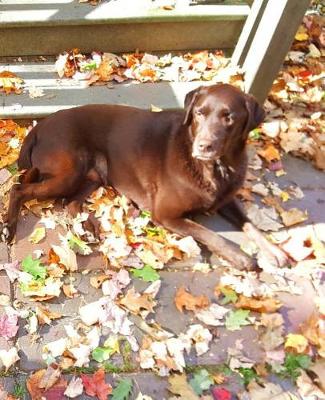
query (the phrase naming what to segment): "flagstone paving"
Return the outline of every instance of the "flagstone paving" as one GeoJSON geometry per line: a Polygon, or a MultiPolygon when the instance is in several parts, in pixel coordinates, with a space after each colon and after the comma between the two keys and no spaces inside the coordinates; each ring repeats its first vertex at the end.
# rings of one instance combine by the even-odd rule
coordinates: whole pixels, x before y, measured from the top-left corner
{"type": "MultiPolygon", "coordinates": [[[[9,392],[17,382],[26,378],[25,374],[45,366],[42,356],[42,349],[45,344],[65,336],[64,325],[78,321],[78,311],[80,306],[98,299],[102,296],[101,290],[93,287],[89,284],[90,277],[96,275],[101,268],[105,268],[105,262],[101,255],[96,253],[89,256],[78,256],[78,262],[81,272],[72,274],[73,282],[79,293],[78,297],[70,299],[62,295],[57,299],[48,302],[50,310],[62,313],[63,318],[53,322],[51,326],[40,327],[38,340],[33,344],[22,322],[15,342],[19,349],[20,360],[16,365],[13,376],[1,379],[9,392]]],[[[194,295],[205,294],[210,299],[214,299],[214,288],[218,284],[222,269],[218,267],[210,273],[205,273],[190,270],[197,260],[171,264],[164,270],[160,271],[162,285],[157,297],[158,303],[155,309],[154,319],[160,326],[177,334],[184,332],[189,324],[198,322],[191,313],[181,313],[175,308],[174,299],[177,288],[184,286],[194,295]]],[[[324,222],[323,204],[325,200],[325,186],[324,173],[317,171],[307,162],[286,156],[283,161],[287,175],[276,181],[281,187],[297,182],[306,196],[298,202],[300,209],[307,209],[310,217],[306,223],[324,222]]],[[[258,342],[257,330],[252,326],[247,326],[238,331],[231,332],[222,326],[211,330],[214,337],[209,351],[198,358],[193,350],[186,360],[187,366],[210,365],[219,365],[227,360],[227,349],[235,345],[236,340],[241,339],[244,347],[244,354],[257,363],[263,359],[263,352],[258,342]]],[[[47,236],[41,243],[34,245],[27,240],[36,225],[39,218],[29,214],[19,220],[16,243],[10,248],[10,259],[7,246],[0,242],[0,263],[11,260],[21,260],[33,251],[42,248],[46,255],[52,243],[59,243],[60,229],[47,230],[47,236]]],[[[284,304],[280,310],[288,327],[293,331],[309,316],[314,308],[315,291],[310,281],[299,277],[299,284],[303,289],[303,295],[295,295],[288,293],[279,293],[279,298],[284,304]]],[[[136,372],[130,375],[134,381],[134,399],[139,390],[157,399],[167,398],[167,380],[160,378],[153,374],[140,371],[138,358],[132,354],[126,367],[136,372]]],[[[234,231],[229,224],[218,217],[199,217],[201,222],[237,242],[245,241],[243,233],[234,231]]],[[[0,275],[0,293],[8,296],[23,307],[34,303],[23,297],[17,285],[10,284],[8,277],[1,270],[0,275]]],[[[223,386],[235,393],[242,387],[238,379],[233,377],[223,386]]],[[[109,361],[123,371],[126,362],[122,354],[114,357],[109,361]]],[[[134,278],[132,282],[138,292],[142,290],[149,284],[134,278]]],[[[135,322],[135,336],[140,340],[144,334],[137,325],[137,320],[132,317],[129,318],[135,322]]],[[[0,347],[6,349],[14,344],[0,337],[0,347]]],[[[266,280],[272,279],[271,275],[264,273],[259,278],[266,280]]],[[[109,381],[120,375],[106,374],[109,381]]],[[[65,277],[67,283],[72,277],[65,277]]],[[[82,399],[89,399],[86,395],[82,399]]],[[[210,260],[214,260],[213,255],[210,260]]]]}

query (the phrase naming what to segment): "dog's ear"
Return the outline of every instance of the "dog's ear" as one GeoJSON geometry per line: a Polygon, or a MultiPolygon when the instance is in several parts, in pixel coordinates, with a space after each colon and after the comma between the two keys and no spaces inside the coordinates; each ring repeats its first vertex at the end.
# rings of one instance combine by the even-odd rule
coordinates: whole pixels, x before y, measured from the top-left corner
{"type": "Polygon", "coordinates": [[[248,113],[248,119],[245,128],[245,130],[247,133],[254,129],[263,121],[265,117],[265,113],[264,109],[260,106],[256,99],[251,95],[246,94],[246,106],[248,113]]]}
{"type": "Polygon", "coordinates": [[[184,103],[185,112],[186,110],[185,117],[183,123],[183,125],[187,125],[190,123],[192,114],[192,110],[199,93],[202,87],[199,87],[186,94],[186,95],[184,103]]]}

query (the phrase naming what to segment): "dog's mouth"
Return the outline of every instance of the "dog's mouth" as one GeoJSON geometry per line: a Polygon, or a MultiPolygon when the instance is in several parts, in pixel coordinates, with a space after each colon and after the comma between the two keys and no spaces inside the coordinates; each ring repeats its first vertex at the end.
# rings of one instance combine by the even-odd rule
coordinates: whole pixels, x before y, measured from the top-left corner
{"type": "Polygon", "coordinates": [[[217,152],[202,153],[196,152],[192,152],[192,157],[199,160],[204,161],[215,161],[220,158],[217,152]]]}

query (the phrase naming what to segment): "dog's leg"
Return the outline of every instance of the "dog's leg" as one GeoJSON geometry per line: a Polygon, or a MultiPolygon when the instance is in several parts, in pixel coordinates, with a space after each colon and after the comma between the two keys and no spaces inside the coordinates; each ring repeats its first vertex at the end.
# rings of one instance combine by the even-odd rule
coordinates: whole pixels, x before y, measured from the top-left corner
{"type": "Polygon", "coordinates": [[[261,231],[256,227],[252,223],[235,200],[233,200],[222,207],[218,209],[218,213],[230,222],[235,226],[243,231],[247,235],[249,239],[256,243],[259,248],[267,257],[273,263],[279,266],[283,266],[288,264],[288,257],[280,248],[268,241],[261,231]]]}
{"type": "MultiPolygon", "coordinates": [[[[83,211],[82,205],[88,196],[102,185],[101,180],[95,180],[97,181],[87,179],[82,185],[78,191],[76,195],[68,199],[68,203],[67,207],[70,214],[74,217],[83,211]]],[[[95,218],[93,214],[89,214],[88,218],[83,224],[84,228],[89,231],[93,233],[95,236],[99,236],[99,221],[95,218]]]]}
{"type": "Polygon", "coordinates": [[[8,227],[8,231],[7,241],[10,243],[13,239],[16,232],[18,217],[21,206],[27,201],[32,199],[45,200],[63,197],[69,194],[73,194],[77,189],[79,185],[80,175],[76,173],[64,177],[58,176],[36,183],[25,183],[14,185],[10,194],[9,207],[7,217],[8,227]]]}
{"type": "Polygon", "coordinates": [[[242,252],[240,250],[237,245],[214,232],[191,220],[183,218],[173,219],[164,218],[160,220],[161,224],[168,229],[182,236],[187,236],[189,235],[199,242],[207,246],[210,251],[225,259],[238,269],[255,269],[255,264],[253,260],[242,252]]]}

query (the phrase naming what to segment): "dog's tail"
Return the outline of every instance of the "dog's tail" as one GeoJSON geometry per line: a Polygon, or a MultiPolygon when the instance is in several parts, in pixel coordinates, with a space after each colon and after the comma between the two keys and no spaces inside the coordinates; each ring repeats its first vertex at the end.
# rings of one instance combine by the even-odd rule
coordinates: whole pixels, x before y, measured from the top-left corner
{"type": "Polygon", "coordinates": [[[23,144],[21,148],[18,160],[18,166],[19,170],[26,170],[32,168],[32,164],[31,157],[33,147],[35,146],[37,137],[36,136],[37,130],[37,126],[35,126],[28,134],[24,140],[23,144]]]}

